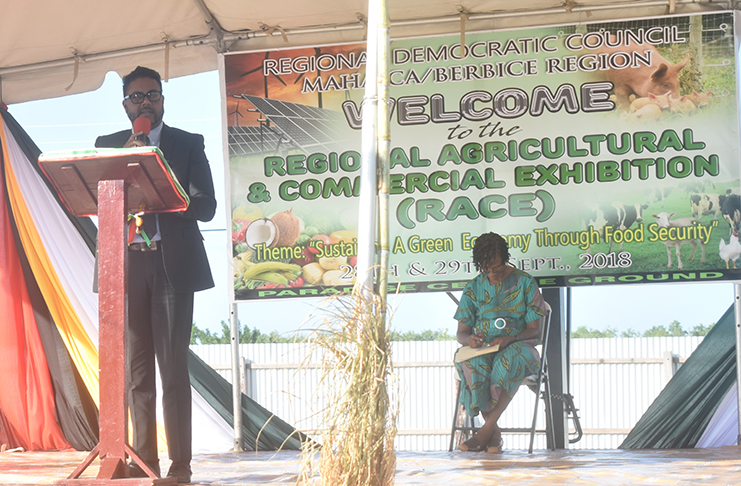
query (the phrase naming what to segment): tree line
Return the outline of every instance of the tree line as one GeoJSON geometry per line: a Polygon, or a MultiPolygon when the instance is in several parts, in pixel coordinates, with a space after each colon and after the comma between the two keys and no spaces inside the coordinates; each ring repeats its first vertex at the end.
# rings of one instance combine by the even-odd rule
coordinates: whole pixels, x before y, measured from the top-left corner
{"type": "MultiPolygon", "coordinates": [[[[641,333],[632,329],[620,332],[615,329],[607,327],[604,331],[581,326],[571,333],[571,338],[603,338],[626,337],[660,337],[683,336],[706,336],[715,323],[709,325],[697,324],[689,330],[683,329],[681,323],[675,320],[667,326],[657,325],[641,333]]],[[[305,335],[295,333],[281,334],[276,331],[265,333],[256,328],[252,329],[248,326],[240,325],[239,340],[240,344],[265,343],[288,343],[301,341],[305,335]]],[[[391,341],[443,341],[456,340],[455,335],[445,328],[436,330],[426,330],[419,332],[411,331],[401,332],[391,331],[391,341]]],[[[232,341],[230,327],[225,321],[221,321],[221,333],[200,329],[194,322],[191,337],[190,344],[228,344],[232,341]]]]}
{"type": "MultiPolygon", "coordinates": [[[[240,323],[239,342],[243,344],[264,343],[286,343],[299,342],[304,338],[306,333],[293,333],[281,334],[276,331],[265,333],[256,328],[252,329],[248,326],[242,326],[240,323]]],[[[225,321],[221,321],[221,333],[201,329],[193,322],[190,344],[231,344],[231,332],[230,327],[225,321]]],[[[436,341],[455,340],[455,336],[444,329],[435,331],[429,330],[418,332],[411,331],[403,332],[391,331],[391,341],[436,341]]]]}
{"type": "Polygon", "coordinates": [[[706,336],[715,324],[715,323],[708,325],[699,324],[688,330],[684,329],[679,321],[673,320],[668,327],[661,325],[654,326],[641,333],[632,329],[625,331],[619,332],[615,329],[609,327],[604,330],[599,330],[588,328],[584,326],[579,327],[571,333],[571,338],[604,338],[627,337],[670,337],[693,336],[706,336]]]}

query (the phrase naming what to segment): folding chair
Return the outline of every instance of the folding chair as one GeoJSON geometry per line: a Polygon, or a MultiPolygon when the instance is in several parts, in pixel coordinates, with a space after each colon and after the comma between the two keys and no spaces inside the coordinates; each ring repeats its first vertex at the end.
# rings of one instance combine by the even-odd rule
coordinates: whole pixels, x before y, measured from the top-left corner
{"type": "MultiPolygon", "coordinates": [[[[532,453],[537,422],[537,415],[540,398],[544,399],[546,416],[546,425],[545,430],[551,450],[555,450],[555,434],[552,426],[553,422],[552,407],[547,361],[547,346],[550,326],[551,306],[546,302],[546,313],[540,320],[540,334],[536,346],[541,346],[541,365],[537,374],[526,377],[521,385],[525,385],[536,394],[532,425],[528,428],[505,428],[501,429],[503,433],[530,432],[530,440],[528,453],[532,453]]],[[[463,411],[464,419],[460,420],[461,413],[460,396],[464,389],[456,371],[456,378],[457,384],[455,409],[451,434],[449,451],[453,450],[456,434],[460,433],[459,441],[463,441],[467,436],[472,435],[478,430],[474,423],[474,418],[465,415],[465,410],[463,411]]]]}

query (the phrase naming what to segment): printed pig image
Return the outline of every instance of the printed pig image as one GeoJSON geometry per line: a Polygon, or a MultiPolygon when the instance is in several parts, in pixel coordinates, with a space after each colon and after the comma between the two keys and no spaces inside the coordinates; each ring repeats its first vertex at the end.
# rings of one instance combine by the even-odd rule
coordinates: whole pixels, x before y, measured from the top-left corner
{"type": "MultiPolygon", "coordinates": [[[[613,83],[618,108],[623,111],[627,111],[631,105],[630,96],[634,95],[638,98],[647,97],[651,95],[664,95],[668,94],[676,98],[680,97],[678,77],[680,71],[686,65],[690,58],[689,53],[684,60],[674,65],[661,56],[655,46],[649,44],[633,45],[613,48],[606,48],[600,51],[611,54],[619,52],[630,54],[637,51],[643,57],[647,57],[650,50],[651,62],[650,67],[640,62],[637,68],[629,67],[618,69],[610,69],[606,71],[606,78],[613,83]]],[[[619,56],[614,59],[620,65],[622,60],[619,56]]]]}

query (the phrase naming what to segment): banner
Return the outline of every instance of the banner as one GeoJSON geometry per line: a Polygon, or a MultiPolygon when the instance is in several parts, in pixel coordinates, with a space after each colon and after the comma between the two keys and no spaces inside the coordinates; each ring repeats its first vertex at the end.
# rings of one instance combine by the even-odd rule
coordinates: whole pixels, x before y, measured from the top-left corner
{"type": "MultiPolygon", "coordinates": [[[[737,279],[736,261],[741,253],[737,232],[741,219],[739,188],[739,143],[734,14],[724,13],[476,33],[449,36],[395,40],[391,42],[390,267],[392,285],[404,291],[441,291],[461,289],[476,274],[471,255],[476,236],[492,230],[508,239],[512,264],[534,276],[541,287],[603,284],[737,279]]],[[[365,44],[354,44],[226,55],[224,77],[227,99],[230,190],[235,300],[326,295],[351,287],[354,278],[357,243],[361,124],[363,112],[365,44]]]]}

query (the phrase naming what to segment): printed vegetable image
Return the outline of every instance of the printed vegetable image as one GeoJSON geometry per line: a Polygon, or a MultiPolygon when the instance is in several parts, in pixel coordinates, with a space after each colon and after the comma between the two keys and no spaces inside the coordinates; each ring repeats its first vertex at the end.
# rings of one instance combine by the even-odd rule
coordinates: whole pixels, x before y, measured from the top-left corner
{"type": "Polygon", "coordinates": [[[290,208],[264,216],[269,211],[263,211],[255,206],[241,205],[233,210],[232,231],[232,243],[235,256],[233,264],[236,290],[295,288],[314,285],[333,286],[352,284],[349,262],[356,262],[356,256],[351,254],[357,239],[357,230],[344,228],[335,217],[311,216],[312,225],[308,225],[290,208]]]}
{"type": "Polygon", "coordinates": [[[341,256],[343,257],[321,257],[317,260],[320,266],[326,270],[337,270],[347,263],[347,257],[341,256]]]}
{"type": "Polygon", "coordinates": [[[348,281],[341,279],[345,271],[337,269],[339,270],[329,270],[324,273],[322,277],[323,283],[326,285],[344,285],[348,283],[348,281]]]}
{"type": "Polygon", "coordinates": [[[245,242],[245,234],[249,225],[252,221],[244,219],[246,220],[232,220],[232,244],[235,245],[239,243],[245,242]]]}
{"type": "Polygon", "coordinates": [[[302,270],[302,275],[305,281],[310,284],[314,284],[319,283],[322,279],[323,275],[325,271],[319,263],[314,262],[309,264],[305,265],[302,270]]]}
{"type": "Polygon", "coordinates": [[[253,221],[264,217],[262,210],[258,207],[253,205],[248,206],[240,205],[233,210],[232,215],[233,220],[246,220],[253,221]]]}
{"type": "Polygon", "coordinates": [[[331,243],[337,243],[341,241],[351,243],[357,239],[357,231],[353,230],[340,230],[332,232],[329,236],[331,243]]]}
{"type": "Polygon", "coordinates": [[[299,265],[304,266],[314,261],[315,259],[315,255],[308,246],[302,249],[302,257],[294,257],[291,262],[299,265]]]}
{"type": "Polygon", "coordinates": [[[322,234],[317,234],[310,238],[307,244],[308,251],[314,254],[320,253],[322,247],[331,243],[331,240],[329,236],[322,234]]]}

